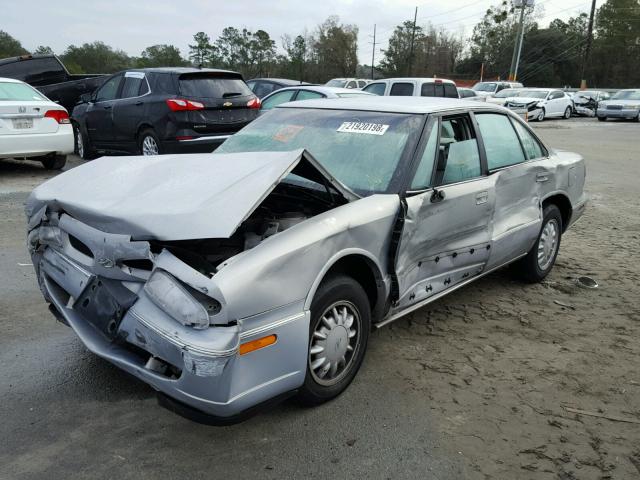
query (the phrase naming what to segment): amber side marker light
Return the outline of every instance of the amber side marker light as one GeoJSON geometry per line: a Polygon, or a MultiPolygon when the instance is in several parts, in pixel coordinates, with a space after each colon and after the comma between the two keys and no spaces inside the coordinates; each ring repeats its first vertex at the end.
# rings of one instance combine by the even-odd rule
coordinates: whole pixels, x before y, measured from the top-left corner
{"type": "Polygon", "coordinates": [[[273,334],[264,337],[241,344],[239,348],[239,354],[244,355],[253,351],[266,347],[275,343],[277,339],[277,335],[273,334]]]}

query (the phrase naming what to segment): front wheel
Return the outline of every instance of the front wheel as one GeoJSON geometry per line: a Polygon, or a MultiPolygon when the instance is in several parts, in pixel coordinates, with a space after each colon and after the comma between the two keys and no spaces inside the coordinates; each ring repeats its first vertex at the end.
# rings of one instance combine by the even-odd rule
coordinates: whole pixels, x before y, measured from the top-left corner
{"type": "Polygon", "coordinates": [[[549,273],[555,262],[559,250],[561,239],[563,226],[561,213],[559,209],[556,205],[552,204],[544,207],[542,226],[537,241],[527,255],[513,265],[518,275],[524,280],[531,283],[541,282],[549,273]]]}
{"type": "Polygon", "coordinates": [[[603,116],[599,116],[597,117],[599,121],[603,122],[607,120],[607,117],[603,116]]]}
{"type": "Polygon", "coordinates": [[[571,115],[572,115],[572,111],[571,107],[567,107],[564,113],[563,118],[566,119],[570,119],[571,115]]]}
{"type": "Polygon", "coordinates": [[[93,160],[96,156],[95,152],[88,137],[83,134],[81,130],[79,125],[74,123],[75,152],[81,159],[86,160],[93,160]]]}
{"type": "Polygon", "coordinates": [[[545,118],[545,112],[544,107],[543,110],[542,108],[536,118],[537,121],[542,122],[545,118]]]}
{"type": "Polygon", "coordinates": [[[139,139],[139,151],[141,155],[146,156],[158,155],[162,153],[161,144],[155,132],[151,129],[146,129],[141,132],[139,139]]]}
{"type": "Polygon", "coordinates": [[[361,285],[350,277],[343,275],[335,275],[324,281],[318,289],[311,307],[311,318],[309,336],[307,367],[305,381],[298,394],[298,398],[303,404],[311,406],[320,404],[337,396],[345,390],[354,378],[364,359],[371,323],[371,313],[368,297],[361,285]]]}

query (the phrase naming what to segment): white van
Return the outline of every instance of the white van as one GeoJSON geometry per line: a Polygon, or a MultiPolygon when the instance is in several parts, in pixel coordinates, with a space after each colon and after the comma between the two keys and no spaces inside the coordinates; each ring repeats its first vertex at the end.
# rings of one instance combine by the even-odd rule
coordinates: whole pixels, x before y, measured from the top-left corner
{"type": "Polygon", "coordinates": [[[407,78],[396,78],[377,80],[364,87],[362,90],[366,92],[382,96],[413,96],[436,97],[459,98],[458,91],[454,82],[446,79],[432,78],[421,78],[409,77],[407,78]]]}

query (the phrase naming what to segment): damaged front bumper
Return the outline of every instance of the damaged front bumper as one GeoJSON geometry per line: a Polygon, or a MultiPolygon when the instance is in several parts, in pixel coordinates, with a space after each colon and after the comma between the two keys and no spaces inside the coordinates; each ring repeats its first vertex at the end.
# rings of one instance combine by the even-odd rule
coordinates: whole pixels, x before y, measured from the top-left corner
{"type": "MultiPolygon", "coordinates": [[[[308,334],[309,312],[303,309],[302,301],[243,319],[225,318],[224,298],[211,278],[205,277],[166,251],[155,255],[150,253],[148,242],[134,241],[125,236],[104,233],[63,214],[58,217],[49,215],[49,220],[39,225],[37,220],[30,219],[29,245],[43,295],[55,309],[57,316],[72,328],[88,349],[150,385],[159,392],[162,405],[194,420],[212,424],[226,424],[241,420],[248,413],[253,413],[258,405],[284,397],[303,383],[306,366],[306,339],[308,334]],[[223,304],[222,320],[205,329],[196,329],[178,322],[153,302],[143,287],[153,268],[161,268],[202,291],[213,292],[223,304]],[[268,334],[276,335],[277,343],[243,356],[239,354],[239,345],[268,334]],[[127,260],[148,260],[149,270],[128,267],[127,260]]],[[[39,212],[36,217],[46,217],[46,212],[39,212]]]]}

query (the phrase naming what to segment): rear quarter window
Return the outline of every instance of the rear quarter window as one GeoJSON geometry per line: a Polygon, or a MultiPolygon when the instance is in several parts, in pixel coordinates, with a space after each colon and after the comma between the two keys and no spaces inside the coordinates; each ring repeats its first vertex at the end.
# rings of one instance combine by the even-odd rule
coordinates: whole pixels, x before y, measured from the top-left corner
{"type": "Polygon", "coordinates": [[[210,76],[184,76],[179,78],[179,86],[180,94],[188,97],[207,98],[228,98],[253,95],[252,92],[243,80],[238,78],[225,78],[210,76]]]}

